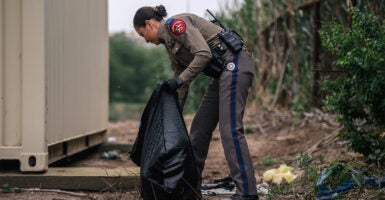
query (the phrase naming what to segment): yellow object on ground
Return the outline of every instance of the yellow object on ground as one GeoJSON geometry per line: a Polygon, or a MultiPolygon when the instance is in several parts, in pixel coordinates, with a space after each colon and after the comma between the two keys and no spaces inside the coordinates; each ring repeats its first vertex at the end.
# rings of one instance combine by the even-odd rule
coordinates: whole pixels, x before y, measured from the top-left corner
{"type": "Polygon", "coordinates": [[[284,164],[281,164],[279,168],[275,169],[270,169],[268,170],[263,173],[263,178],[265,182],[274,182],[272,183],[280,184],[284,179],[287,183],[291,183],[297,176],[292,173],[293,168],[288,166],[284,164]]]}

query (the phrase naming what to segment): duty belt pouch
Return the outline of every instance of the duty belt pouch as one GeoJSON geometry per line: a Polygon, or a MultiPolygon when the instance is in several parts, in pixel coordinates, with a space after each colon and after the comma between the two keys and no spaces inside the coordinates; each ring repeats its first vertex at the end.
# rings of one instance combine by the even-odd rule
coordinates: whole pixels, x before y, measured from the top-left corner
{"type": "Polygon", "coordinates": [[[219,78],[223,70],[224,60],[222,57],[222,53],[218,50],[214,49],[210,52],[212,53],[212,59],[209,63],[203,70],[202,72],[203,74],[211,77],[217,79],[219,78]]]}
{"type": "Polygon", "coordinates": [[[212,57],[212,59],[202,72],[204,74],[211,77],[215,78],[219,78],[223,70],[224,63],[224,59],[222,56],[227,49],[229,49],[235,54],[241,51],[244,45],[244,43],[241,37],[234,31],[230,30],[228,30],[218,33],[218,37],[223,42],[219,44],[220,45],[211,49],[212,57]]]}
{"type": "Polygon", "coordinates": [[[227,46],[233,53],[237,53],[243,49],[244,43],[242,39],[237,32],[236,32],[232,30],[225,30],[227,31],[220,32],[218,35],[219,37],[227,46]]]}

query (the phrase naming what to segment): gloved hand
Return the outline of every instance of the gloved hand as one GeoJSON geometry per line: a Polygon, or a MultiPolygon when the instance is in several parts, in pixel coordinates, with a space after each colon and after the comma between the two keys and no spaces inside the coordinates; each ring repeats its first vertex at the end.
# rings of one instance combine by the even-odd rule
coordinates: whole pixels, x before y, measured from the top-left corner
{"type": "Polygon", "coordinates": [[[177,89],[182,86],[183,83],[182,80],[181,80],[177,78],[173,79],[170,79],[165,82],[165,85],[167,89],[171,91],[175,91],[177,89]]]}

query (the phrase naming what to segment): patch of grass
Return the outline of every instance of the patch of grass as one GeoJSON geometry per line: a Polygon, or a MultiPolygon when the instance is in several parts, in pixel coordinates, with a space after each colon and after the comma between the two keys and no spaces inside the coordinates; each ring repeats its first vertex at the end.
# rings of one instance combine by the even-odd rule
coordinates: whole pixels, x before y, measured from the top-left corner
{"type": "Polygon", "coordinates": [[[266,197],[270,200],[271,199],[276,199],[279,197],[277,196],[285,195],[289,193],[292,187],[290,184],[286,183],[281,183],[283,184],[275,185],[271,185],[269,189],[270,189],[269,192],[266,197]]]}
{"type": "Polygon", "coordinates": [[[321,163],[323,163],[325,159],[325,155],[324,154],[320,154],[319,153],[318,158],[321,163]]]}
{"type": "Polygon", "coordinates": [[[277,163],[276,160],[276,159],[269,157],[263,157],[260,162],[261,165],[266,166],[271,166],[277,163]]]}
{"type": "Polygon", "coordinates": [[[11,191],[10,185],[7,183],[6,183],[2,185],[2,193],[10,193],[11,191]]]}
{"type": "Polygon", "coordinates": [[[244,131],[247,135],[248,134],[252,133],[252,129],[250,125],[245,125],[244,127],[244,131]]]}
{"type": "Polygon", "coordinates": [[[13,187],[13,188],[9,185],[11,184],[6,183],[4,184],[3,184],[0,190],[1,193],[21,193],[22,191],[22,189],[17,187],[13,187]]]}
{"type": "Polygon", "coordinates": [[[317,167],[311,164],[311,158],[308,154],[301,152],[299,155],[298,159],[294,161],[297,167],[301,168],[303,171],[303,175],[300,181],[302,185],[306,185],[311,186],[311,196],[316,196],[317,188],[316,184],[318,179],[320,175],[319,171],[317,167]]]}

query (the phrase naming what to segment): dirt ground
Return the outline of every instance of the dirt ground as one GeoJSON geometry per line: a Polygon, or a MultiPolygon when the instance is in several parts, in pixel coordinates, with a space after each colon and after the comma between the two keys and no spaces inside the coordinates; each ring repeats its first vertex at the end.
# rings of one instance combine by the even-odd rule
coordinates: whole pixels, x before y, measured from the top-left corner
{"type": "MultiPolygon", "coordinates": [[[[258,183],[263,182],[262,175],[267,169],[276,168],[281,164],[294,165],[293,161],[298,157],[299,153],[305,152],[312,156],[312,159],[315,164],[320,166],[325,165],[331,161],[353,158],[357,155],[346,150],[346,143],[338,140],[334,135],[335,131],[339,129],[339,125],[333,121],[334,116],[326,114],[317,110],[311,113],[295,113],[291,112],[263,110],[258,112],[254,109],[248,108],[245,113],[244,123],[247,140],[252,157],[255,169],[255,173],[258,183]]],[[[27,191],[23,191],[19,193],[14,192],[10,193],[0,193],[0,199],[56,200],[67,199],[140,199],[138,191],[124,192],[108,192],[98,193],[82,192],[76,191],[76,195],[57,192],[27,191]]],[[[215,131],[212,139],[208,157],[203,175],[204,180],[209,180],[226,177],[229,173],[222,147],[219,132],[215,131]]],[[[109,123],[108,137],[111,142],[124,143],[133,143],[136,137],[139,125],[139,121],[135,120],[128,120],[126,121],[109,123]]],[[[99,150],[94,152],[83,158],[69,163],[68,166],[95,166],[111,168],[135,166],[133,162],[128,159],[127,152],[119,152],[122,159],[114,160],[109,160],[101,159],[99,150]]],[[[186,125],[189,128],[193,116],[185,116],[186,125]]],[[[225,196],[204,196],[204,199],[221,199],[225,196]]],[[[263,194],[260,199],[268,199],[263,194]]],[[[294,169],[294,173],[300,173],[300,172],[294,169]]]]}

